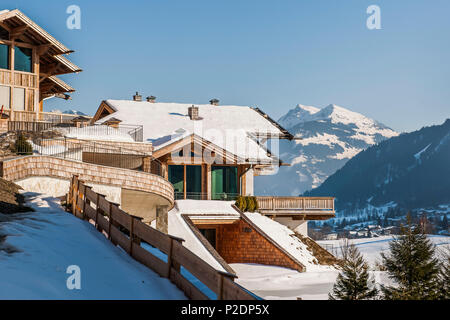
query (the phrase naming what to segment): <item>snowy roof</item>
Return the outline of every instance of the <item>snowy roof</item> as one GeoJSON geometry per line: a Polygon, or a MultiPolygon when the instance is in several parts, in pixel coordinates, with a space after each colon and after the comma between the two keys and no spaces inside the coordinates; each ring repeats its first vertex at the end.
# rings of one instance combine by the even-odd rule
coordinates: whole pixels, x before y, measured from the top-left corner
{"type": "Polygon", "coordinates": [[[207,200],[209,201],[201,200],[176,200],[176,206],[177,210],[183,214],[196,215],[200,216],[204,215],[208,215],[214,217],[215,219],[221,216],[226,219],[228,217],[240,217],[240,215],[232,206],[234,203],[234,201],[229,201],[207,200]]]}
{"type": "Polygon", "coordinates": [[[144,140],[152,142],[156,151],[157,150],[184,137],[194,134],[243,159],[269,161],[273,159],[267,155],[267,151],[257,142],[258,138],[286,138],[290,136],[285,130],[258,109],[254,109],[247,106],[227,106],[203,105],[195,105],[199,110],[199,120],[191,120],[188,114],[188,109],[193,104],[171,103],[151,103],[144,101],[114,100],[107,100],[104,102],[116,112],[100,119],[97,123],[102,123],[113,117],[119,119],[124,123],[138,125],[143,125],[144,140]]]}

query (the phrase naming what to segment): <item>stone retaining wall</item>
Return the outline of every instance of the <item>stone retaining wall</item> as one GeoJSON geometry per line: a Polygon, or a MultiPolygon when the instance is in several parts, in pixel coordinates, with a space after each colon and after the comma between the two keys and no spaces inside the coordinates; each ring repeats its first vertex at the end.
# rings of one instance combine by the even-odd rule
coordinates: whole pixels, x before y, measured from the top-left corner
{"type": "Polygon", "coordinates": [[[164,197],[173,205],[174,201],[174,192],[172,184],[168,181],[160,176],[144,172],[103,166],[45,156],[26,156],[2,161],[1,170],[0,174],[5,179],[11,181],[16,181],[30,177],[43,176],[65,179],[69,179],[74,175],[78,175],[79,179],[87,182],[105,185],[118,186],[124,189],[135,190],[152,193],[164,197]]]}

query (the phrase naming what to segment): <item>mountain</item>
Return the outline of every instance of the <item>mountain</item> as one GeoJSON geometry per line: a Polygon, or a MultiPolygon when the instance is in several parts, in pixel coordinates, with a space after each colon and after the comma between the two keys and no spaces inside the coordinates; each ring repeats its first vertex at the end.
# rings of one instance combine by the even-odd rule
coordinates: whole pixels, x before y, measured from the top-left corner
{"type": "Polygon", "coordinates": [[[77,115],[81,115],[86,116],[86,114],[80,111],[74,110],[67,110],[63,112],[61,112],[61,111],[57,109],[54,109],[50,111],[53,113],[59,113],[66,114],[77,115]]]}
{"type": "Polygon", "coordinates": [[[382,124],[363,115],[339,106],[332,104],[322,109],[312,106],[298,105],[279,119],[279,123],[301,140],[294,141],[280,141],[279,148],[279,156],[285,163],[291,163],[290,167],[281,167],[275,175],[256,177],[255,193],[259,195],[289,195],[296,196],[306,191],[319,186],[328,177],[337,171],[350,159],[361,151],[388,138],[399,135],[395,131],[382,124]]]}
{"type": "Polygon", "coordinates": [[[342,213],[363,210],[370,206],[376,207],[391,206],[411,210],[422,208],[449,208],[450,200],[450,119],[447,119],[443,124],[429,127],[425,127],[415,132],[405,133],[375,145],[360,153],[346,163],[346,165],[331,176],[319,187],[304,194],[308,196],[317,196],[332,195],[336,197],[336,209],[342,213]]]}
{"type": "Polygon", "coordinates": [[[74,110],[67,110],[61,113],[65,114],[69,114],[78,115],[86,116],[86,114],[80,111],[74,110]]]}

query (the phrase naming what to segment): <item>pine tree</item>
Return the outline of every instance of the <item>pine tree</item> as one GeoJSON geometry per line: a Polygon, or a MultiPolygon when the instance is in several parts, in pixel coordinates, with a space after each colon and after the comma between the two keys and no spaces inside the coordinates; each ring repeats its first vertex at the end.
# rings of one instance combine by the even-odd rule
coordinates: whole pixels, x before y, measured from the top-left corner
{"type": "Polygon", "coordinates": [[[381,255],[383,261],[382,263],[388,273],[390,278],[395,282],[395,286],[381,286],[384,298],[388,300],[428,300],[437,298],[437,285],[439,269],[439,263],[435,256],[435,249],[433,245],[421,231],[418,226],[413,227],[411,223],[411,218],[408,214],[408,223],[407,227],[402,227],[400,236],[394,239],[389,245],[391,252],[387,255],[383,253],[381,255]]]}
{"type": "Polygon", "coordinates": [[[354,245],[348,245],[347,241],[343,246],[342,254],[343,258],[342,272],[338,276],[333,288],[333,292],[329,294],[329,300],[364,300],[376,298],[378,291],[374,285],[374,280],[369,278],[368,265],[363,258],[361,254],[354,245]]]}
{"type": "Polygon", "coordinates": [[[444,300],[450,300],[450,248],[447,248],[447,250],[445,253],[445,258],[442,264],[441,263],[441,268],[439,274],[438,281],[439,299],[444,300]]]}

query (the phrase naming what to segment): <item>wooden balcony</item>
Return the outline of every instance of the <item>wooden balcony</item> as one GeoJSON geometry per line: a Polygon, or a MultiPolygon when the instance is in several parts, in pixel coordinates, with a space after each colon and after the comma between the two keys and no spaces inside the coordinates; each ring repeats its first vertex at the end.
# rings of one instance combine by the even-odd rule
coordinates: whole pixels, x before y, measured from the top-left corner
{"type": "MultiPolygon", "coordinates": [[[[26,122],[39,122],[62,123],[66,123],[64,122],[70,123],[72,119],[78,117],[78,115],[47,112],[22,111],[14,110],[4,110],[4,113],[9,115],[11,121],[26,122]]],[[[91,117],[85,116],[89,119],[91,117]]]]}
{"type": "Polygon", "coordinates": [[[259,209],[257,210],[264,215],[274,217],[290,217],[296,220],[325,220],[335,216],[334,197],[282,197],[262,196],[258,196],[257,199],[259,209]]]}

